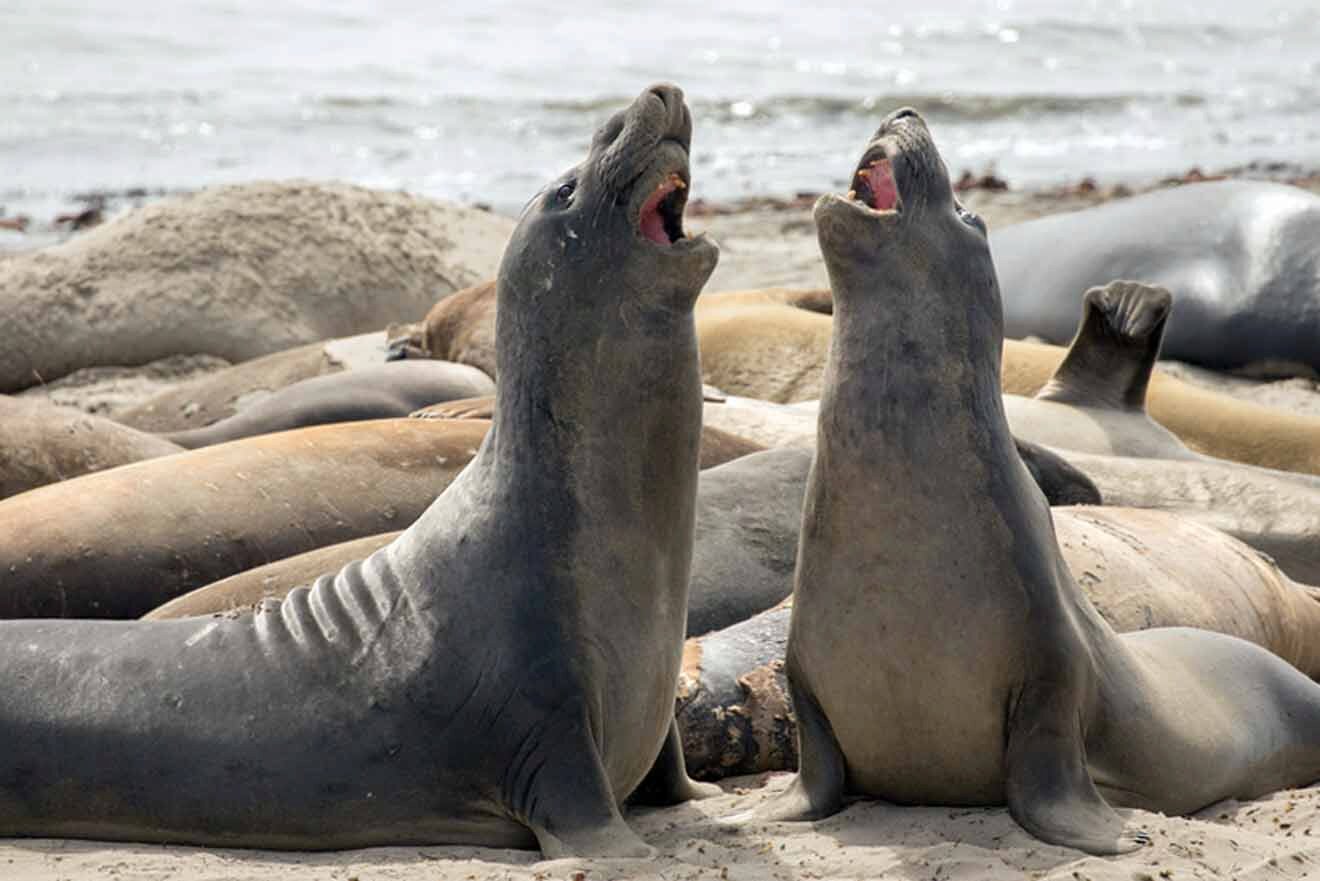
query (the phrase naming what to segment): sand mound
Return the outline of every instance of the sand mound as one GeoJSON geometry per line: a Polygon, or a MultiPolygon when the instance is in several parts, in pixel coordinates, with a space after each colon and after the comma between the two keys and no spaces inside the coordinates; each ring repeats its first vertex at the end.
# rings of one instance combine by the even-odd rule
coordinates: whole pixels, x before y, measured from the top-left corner
{"type": "Polygon", "coordinates": [[[391,192],[376,191],[344,184],[294,181],[220,187],[154,203],[63,244],[0,261],[0,392],[14,391],[91,366],[142,364],[173,355],[207,354],[238,362],[320,339],[382,329],[392,322],[420,319],[437,298],[493,275],[513,221],[482,211],[391,192]]]}

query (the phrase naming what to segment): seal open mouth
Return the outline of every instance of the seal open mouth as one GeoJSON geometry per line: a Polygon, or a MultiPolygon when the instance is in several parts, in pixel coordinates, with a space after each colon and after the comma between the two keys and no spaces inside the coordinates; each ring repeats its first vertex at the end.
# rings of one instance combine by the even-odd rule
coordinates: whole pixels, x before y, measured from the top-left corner
{"type": "Polygon", "coordinates": [[[642,205],[638,222],[639,230],[646,239],[661,246],[670,246],[685,237],[682,226],[683,214],[687,199],[687,183],[679,172],[670,172],[659,184],[642,205]]]}
{"type": "Polygon", "coordinates": [[[848,199],[861,203],[873,211],[887,213],[901,213],[902,199],[893,172],[892,162],[885,154],[884,147],[879,145],[866,153],[854,174],[853,188],[848,193],[848,199]]]}

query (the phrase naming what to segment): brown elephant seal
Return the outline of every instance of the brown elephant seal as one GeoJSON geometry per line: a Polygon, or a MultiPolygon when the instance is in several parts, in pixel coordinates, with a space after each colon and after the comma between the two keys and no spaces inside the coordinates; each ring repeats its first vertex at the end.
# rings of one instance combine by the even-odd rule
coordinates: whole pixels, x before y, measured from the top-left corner
{"type": "Polygon", "coordinates": [[[0,395],[0,500],[41,486],[122,465],[181,452],[181,447],[166,440],[81,411],[44,402],[0,395]]]}
{"type": "Polygon", "coordinates": [[[371,557],[252,613],[232,617],[143,622],[32,621],[0,623],[0,742],[0,834],[93,837],[235,846],[313,849],[440,843],[541,848],[545,855],[641,857],[654,853],[623,821],[618,805],[644,782],[651,797],[668,803],[703,793],[684,773],[672,710],[683,640],[700,428],[700,375],[690,308],[718,257],[712,243],[682,236],[691,119],[678,89],[654,86],[597,132],[587,159],[540,192],[521,216],[499,273],[499,411],[477,457],[403,536],[371,557]]]}
{"type": "Polygon", "coordinates": [[[323,424],[405,417],[424,405],[494,393],[494,383],[486,373],[468,365],[432,360],[415,360],[406,362],[382,364],[306,379],[288,386],[222,420],[206,426],[162,434],[164,438],[189,450],[252,436],[323,424]]]}
{"type": "Polygon", "coordinates": [[[0,501],[0,617],[134,618],[183,593],[244,570],[323,546],[407,526],[416,519],[477,452],[489,422],[434,423],[397,419],[316,427],[251,438],[116,468],[46,486],[0,501]]]}
{"type": "Polygon", "coordinates": [[[1115,281],[1103,287],[1090,288],[1082,296],[1082,320],[1064,358],[1046,385],[1031,398],[1005,394],[1005,409],[1013,434],[1047,446],[1101,454],[1164,459],[1189,459],[1198,457],[1174,434],[1150,418],[1146,411],[1146,393],[1172,306],[1169,291],[1137,282],[1115,281]]]}
{"type": "Polygon", "coordinates": [[[0,262],[0,312],[6,319],[0,339],[0,392],[10,392],[57,378],[83,367],[142,364],[176,354],[212,354],[235,363],[313,341],[383,328],[392,321],[419,319],[441,294],[459,289],[493,274],[510,221],[489,212],[345,184],[291,181],[216,187],[155,202],[59,245],[0,262]]]}
{"type": "MultiPolygon", "coordinates": [[[[488,282],[461,291],[443,299],[429,311],[419,332],[402,333],[390,343],[393,358],[426,357],[474,365],[494,377],[494,285],[488,282]]],[[[698,298],[696,313],[700,339],[706,322],[715,321],[727,309],[767,306],[796,309],[806,312],[831,314],[832,300],[828,289],[765,288],[761,289],[707,293],[698,298]]]]}
{"type": "Polygon", "coordinates": [[[1162,628],[1118,636],[1087,599],[1063,563],[1047,506],[1013,447],[1000,392],[1002,312],[984,224],[961,209],[925,124],[914,111],[900,110],[885,120],[857,166],[855,198],[826,195],[815,206],[818,235],[834,294],[836,326],[821,405],[819,442],[806,497],[786,666],[799,728],[801,770],[793,786],[762,814],[765,818],[802,819],[835,813],[848,791],[908,804],[1003,804],[1032,835],[1097,854],[1125,852],[1142,844],[1145,836],[1127,829],[1113,805],[1183,814],[1227,797],[1247,798],[1320,777],[1320,687],[1277,656],[1244,640],[1190,628],[1162,628]]]}
{"type": "MultiPolygon", "coordinates": [[[[237,573],[318,548],[410,525],[472,458],[490,424],[486,421],[448,422],[390,419],[320,426],[248,438],[56,483],[0,502],[0,617],[136,618],[175,597],[237,573]]],[[[762,449],[759,445],[713,431],[703,432],[700,458],[716,464],[762,449]]]]}

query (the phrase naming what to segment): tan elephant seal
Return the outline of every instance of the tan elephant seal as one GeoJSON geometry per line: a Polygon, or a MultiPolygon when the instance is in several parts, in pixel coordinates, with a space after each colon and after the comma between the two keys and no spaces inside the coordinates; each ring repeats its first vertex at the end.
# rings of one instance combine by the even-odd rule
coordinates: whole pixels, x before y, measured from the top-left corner
{"type": "Polygon", "coordinates": [[[61,244],[0,262],[0,392],[11,392],[91,366],[142,364],[176,354],[212,354],[234,363],[325,338],[378,330],[392,322],[420,318],[438,297],[492,275],[510,222],[488,212],[344,184],[291,181],[217,187],[158,201],[61,244]]]}
{"type": "Polygon", "coordinates": [[[106,419],[42,401],[0,395],[0,500],[41,486],[122,465],[182,452],[182,447],[151,434],[140,432],[106,419]]]}
{"type": "Polygon", "coordinates": [[[838,811],[847,791],[909,804],[1006,804],[1016,820],[1041,839],[1098,854],[1128,852],[1147,839],[1125,825],[1113,805],[1185,814],[1227,797],[1247,798],[1320,777],[1320,686],[1270,652],[1243,640],[1192,628],[1162,628],[1119,636],[1100,616],[1064,565],[1046,504],[1014,450],[1001,398],[1002,311],[984,224],[960,207],[926,126],[913,110],[900,110],[885,120],[856,168],[854,198],[826,195],[815,206],[817,228],[834,295],[836,325],[821,405],[819,442],[806,497],[786,666],[799,726],[801,769],[794,785],[761,816],[781,819],[819,817],[838,811]]]}
{"type": "MultiPolygon", "coordinates": [[[[518,223],[498,276],[500,408],[477,457],[414,525],[386,549],[276,603],[233,617],[144,622],[8,621],[0,623],[0,835],[81,837],[307,850],[444,843],[540,849],[546,856],[641,857],[655,853],[623,821],[619,805],[637,790],[664,804],[712,792],[685,774],[672,709],[683,644],[700,430],[701,388],[691,306],[718,259],[714,244],[682,235],[691,119],[678,89],[658,85],[599,130],[586,160],[539,192],[518,223]]],[[[464,429],[467,424],[404,420],[423,429],[464,429]]]]}

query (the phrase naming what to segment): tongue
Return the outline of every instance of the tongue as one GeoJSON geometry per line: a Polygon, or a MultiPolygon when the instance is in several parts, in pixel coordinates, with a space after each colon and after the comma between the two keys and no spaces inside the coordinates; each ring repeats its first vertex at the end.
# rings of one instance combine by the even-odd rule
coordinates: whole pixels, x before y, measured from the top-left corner
{"type": "Polygon", "coordinates": [[[876,210],[891,210],[896,207],[898,196],[896,184],[892,172],[890,160],[881,159],[864,172],[872,197],[871,207],[876,210]]]}
{"type": "Polygon", "coordinates": [[[640,229],[644,236],[653,242],[663,245],[670,245],[670,240],[664,228],[663,219],[658,211],[659,197],[647,202],[643,209],[640,220],[640,229]]]}

